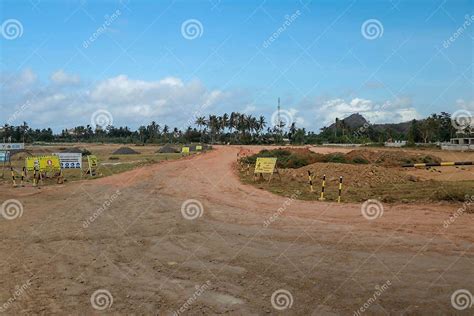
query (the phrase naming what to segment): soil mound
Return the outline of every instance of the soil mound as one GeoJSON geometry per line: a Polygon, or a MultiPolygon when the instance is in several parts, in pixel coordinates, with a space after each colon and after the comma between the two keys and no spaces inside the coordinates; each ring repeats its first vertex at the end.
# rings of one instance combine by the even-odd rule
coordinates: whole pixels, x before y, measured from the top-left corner
{"type": "Polygon", "coordinates": [[[71,148],[66,148],[61,150],[61,153],[83,153],[83,150],[77,147],[69,147],[71,148]]]}
{"type": "Polygon", "coordinates": [[[398,167],[403,164],[418,163],[441,162],[441,160],[439,157],[427,154],[421,153],[417,154],[409,153],[402,151],[380,151],[364,149],[359,150],[354,150],[350,152],[345,155],[346,160],[351,161],[366,161],[366,163],[371,163],[384,166],[391,167],[398,167]]]}
{"type": "Polygon", "coordinates": [[[156,153],[179,153],[180,151],[176,148],[169,144],[166,144],[160,148],[156,153]]]}
{"type": "Polygon", "coordinates": [[[113,152],[113,154],[122,155],[139,154],[141,154],[140,153],[128,147],[122,147],[113,152]]]}

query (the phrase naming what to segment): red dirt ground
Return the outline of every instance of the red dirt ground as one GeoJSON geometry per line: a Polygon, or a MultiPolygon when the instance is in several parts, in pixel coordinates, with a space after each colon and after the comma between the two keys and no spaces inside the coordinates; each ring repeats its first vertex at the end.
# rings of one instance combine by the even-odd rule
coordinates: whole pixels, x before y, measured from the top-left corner
{"type": "Polygon", "coordinates": [[[272,307],[271,296],[278,289],[288,290],[293,298],[292,307],[283,311],[290,315],[321,315],[352,314],[372,297],[378,287],[390,280],[391,285],[369,306],[368,314],[453,314],[459,312],[451,306],[451,294],[458,289],[467,289],[474,293],[474,215],[465,213],[458,217],[453,217],[458,205],[384,205],[383,215],[373,221],[362,217],[360,204],[338,204],[322,202],[288,201],[284,198],[240,183],[233,167],[240,147],[225,146],[207,153],[175,161],[166,162],[97,180],[76,182],[39,189],[1,187],[0,200],[17,199],[23,204],[24,211],[21,217],[11,220],[0,219],[0,305],[13,297],[4,312],[8,314],[99,314],[90,303],[91,296],[97,289],[107,289],[113,297],[113,304],[103,312],[118,314],[170,314],[179,309],[196,291],[195,285],[211,284],[186,308],[189,315],[228,314],[237,315],[282,313],[272,307]],[[203,216],[193,220],[184,219],[180,211],[183,201],[197,198],[204,206],[203,216]],[[108,199],[111,203],[85,228],[83,223],[95,213],[108,199]],[[29,280],[31,285],[18,297],[13,292],[29,280]],[[120,193],[116,199],[109,199],[118,189],[120,193]],[[264,223],[276,214],[268,227],[264,223]]]}

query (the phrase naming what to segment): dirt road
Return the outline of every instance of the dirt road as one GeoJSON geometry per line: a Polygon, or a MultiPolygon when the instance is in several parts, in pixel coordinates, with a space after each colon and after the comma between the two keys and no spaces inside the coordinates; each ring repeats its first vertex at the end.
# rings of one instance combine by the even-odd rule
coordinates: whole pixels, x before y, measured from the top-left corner
{"type": "Polygon", "coordinates": [[[84,314],[104,313],[125,314],[186,314],[193,315],[224,314],[243,315],[256,314],[327,315],[363,313],[370,314],[473,314],[474,307],[459,312],[451,303],[451,295],[460,288],[474,293],[474,214],[453,215],[459,207],[451,205],[383,205],[383,214],[372,221],[363,216],[359,204],[293,201],[241,184],[232,168],[239,148],[221,147],[211,152],[177,161],[166,162],[101,179],[38,189],[1,187],[0,200],[17,199],[23,207],[23,215],[10,220],[0,219],[0,313],[84,314]],[[197,200],[196,204],[186,204],[190,199],[197,200]]]}

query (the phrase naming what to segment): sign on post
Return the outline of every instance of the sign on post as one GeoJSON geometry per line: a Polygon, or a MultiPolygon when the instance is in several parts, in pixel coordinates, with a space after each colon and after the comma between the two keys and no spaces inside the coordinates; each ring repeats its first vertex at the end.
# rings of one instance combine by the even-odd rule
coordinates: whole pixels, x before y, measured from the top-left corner
{"type": "Polygon", "coordinates": [[[91,176],[95,176],[96,174],[96,170],[98,165],[98,161],[96,156],[94,155],[89,155],[87,156],[88,164],[88,172],[91,176]]]}
{"type": "Polygon", "coordinates": [[[202,145],[196,145],[196,151],[201,151],[202,149],[202,145]]]}
{"type": "Polygon", "coordinates": [[[43,156],[29,157],[25,158],[26,169],[29,171],[38,170],[42,172],[56,171],[60,171],[61,167],[60,166],[59,158],[60,157],[51,155],[52,156],[43,156]]]}
{"type": "Polygon", "coordinates": [[[182,147],[182,153],[188,153],[189,155],[190,149],[191,148],[184,146],[186,147],[182,147]]]}
{"type": "Polygon", "coordinates": [[[52,154],[55,155],[59,157],[61,169],[82,169],[82,153],[56,153],[52,154]]]}
{"type": "Polygon", "coordinates": [[[277,173],[280,179],[281,181],[281,179],[280,175],[276,166],[277,158],[257,158],[254,173],[254,181],[258,180],[257,179],[257,174],[260,174],[260,178],[263,179],[263,173],[270,174],[270,176],[268,182],[272,180],[274,172],[275,173],[277,173]]]}
{"type": "Polygon", "coordinates": [[[277,158],[257,158],[255,169],[254,173],[268,173],[273,174],[276,164],[277,158]]]}
{"type": "Polygon", "coordinates": [[[41,156],[39,160],[39,163],[40,171],[60,171],[61,168],[60,165],[59,157],[51,155],[52,156],[41,156]]]}
{"type": "Polygon", "coordinates": [[[0,149],[1,151],[8,150],[19,150],[24,149],[24,143],[0,143],[0,149]]]}

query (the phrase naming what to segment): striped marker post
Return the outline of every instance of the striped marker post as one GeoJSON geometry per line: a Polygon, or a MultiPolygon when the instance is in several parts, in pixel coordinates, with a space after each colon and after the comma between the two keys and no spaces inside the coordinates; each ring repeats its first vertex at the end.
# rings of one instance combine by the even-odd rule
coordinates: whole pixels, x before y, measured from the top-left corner
{"type": "Polygon", "coordinates": [[[308,177],[310,188],[310,192],[314,192],[313,185],[313,178],[310,170],[308,170],[308,177]]]}
{"type": "Polygon", "coordinates": [[[20,184],[23,188],[24,186],[24,180],[26,173],[26,169],[27,168],[23,167],[21,175],[21,182],[20,184]]]}
{"type": "Polygon", "coordinates": [[[14,171],[12,166],[11,168],[11,172],[13,187],[17,187],[16,181],[15,180],[15,176],[14,171]]]}
{"type": "Polygon", "coordinates": [[[322,185],[321,194],[319,199],[320,201],[324,201],[325,199],[324,195],[325,189],[325,185],[326,177],[324,174],[322,180],[322,185]]]}
{"type": "Polygon", "coordinates": [[[343,178],[341,175],[339,179],[339,184],[338,197],[337,201],[339,204],[341,200],[342,186],[343,178]]]}

